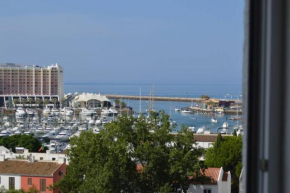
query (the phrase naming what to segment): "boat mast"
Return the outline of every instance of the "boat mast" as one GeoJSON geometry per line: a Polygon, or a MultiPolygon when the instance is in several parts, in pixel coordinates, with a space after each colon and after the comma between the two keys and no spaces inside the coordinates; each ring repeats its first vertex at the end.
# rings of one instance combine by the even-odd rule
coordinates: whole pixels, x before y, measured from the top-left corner
{"type": "Polygon", "coordinates": [[[139,113],[141,116],[142,111],[141,106],[141,88],[140,86],[139,97],[140,95],[139,102],[139,113]]]}
{"type": "Polygon", "coordinates": [[[153,83],[153,87],[152,91],[153,89],[152,94],[152,111],[154,108],[154,81],[153,83]]]}
{"type": "Polygon", "coordinates": [[[170,102],[170,120],[171,118],[171,100],[170,102]]]}
{"type": "MultiPolygon", "coordinates": [[[[237,118],[236,116],[237,120],[237,127],[238,125],[238,105],[236,105],[237,109],[237,118]]],[[[239,101],[239,97],[238,95],[238,99],[239,101]]]]}

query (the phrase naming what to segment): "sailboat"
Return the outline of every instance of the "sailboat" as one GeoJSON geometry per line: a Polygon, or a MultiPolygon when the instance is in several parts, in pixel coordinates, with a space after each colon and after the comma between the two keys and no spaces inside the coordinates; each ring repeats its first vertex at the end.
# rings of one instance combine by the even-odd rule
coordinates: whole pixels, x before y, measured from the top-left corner
{"type": "Polygon", "coordinates": [[[138,117],[139,119],[142,115],[141,101],[141,88],[140,86],[140,91],[139,96],[140,94],[139,101],[139,113],[138,117]]]}
{"type": "Polygon", "coordinates": [[[148,102],[148,106],[146,111],[149,113],[150,112],[155,112],[154,107],[154,84],[153,82],[152,90],[150,90],[150,94],[149,95],[150,97],[148,102]]]}

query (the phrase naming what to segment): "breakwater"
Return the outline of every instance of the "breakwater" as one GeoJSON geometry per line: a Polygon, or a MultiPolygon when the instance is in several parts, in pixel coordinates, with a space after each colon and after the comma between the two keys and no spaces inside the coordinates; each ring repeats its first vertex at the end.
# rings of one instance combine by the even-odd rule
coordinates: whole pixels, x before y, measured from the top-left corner
{"type": "MultiPolygon", "coordinates": [[[[200,98],[196,98],[180,97],[172,97],[154,96],[141,96],[141,100],[146,100],[163,101],[169,101],[186,102],[200,102],[204,101],[204,100],[200,98]]],[[[108,93],[107,98],[112,99],[125,99],[136,100],[140,100],[140,96],[126,95],[115,95],[109,94],[108,93]]],[[[237,102],[242,102],[239,100],[231,100],[237,102]]],[[[213,99],[215,100],[221,100],[219,99],[213,99]]],[[[210,98],[212,99],[214,98],[210,98]]]]}

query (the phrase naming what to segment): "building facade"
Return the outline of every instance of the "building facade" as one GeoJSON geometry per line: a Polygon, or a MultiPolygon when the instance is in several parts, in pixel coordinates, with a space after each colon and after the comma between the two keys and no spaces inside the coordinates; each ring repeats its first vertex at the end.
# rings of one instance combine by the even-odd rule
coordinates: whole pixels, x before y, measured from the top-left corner
{"type": "Polygon", "coordinates": [[[210,178],[211,180],[211,182],[205,184],[197,183],[191,184],[189,188],[188,193],[231,193],[231,175],[229,171],[227,172],[224,171],[222,167],[220,168],[208,168],[204,170],[204,175],[210,178]]]}
{"type": "Polygon", "coordinates": [[[17,190],[21,189],[25,191],[29,190],[32,187],[34,187],[41,192],[52,193],[56,193],[60,191],[56,190],[49,190],[48,187],[52,186],[60,180],[66,173],[66,164],[63,162],[57,161],[59,162],[44,162],[40,161],[36,162],[32,159],[28,160],[7,160],[4,156],[0,156],[0,185],[2,189],[7,190],[17,190]]]}
{"type": "Polygon", "coordinates": [[[57,64],[53,64],[49,66],[35,66],[37,65],[29,66],[25,66],[21,64],[9,63],[0,64],[0,106],[5,106],[8,99],[13,99],[18,98],[20,103],[22,97],[28,101],[31,97],[35,102],[37,98],[44,100],[45,99],[49,99],[56,98],[59,102],[64,96],[64,71],[62,67],[57,64]]]}

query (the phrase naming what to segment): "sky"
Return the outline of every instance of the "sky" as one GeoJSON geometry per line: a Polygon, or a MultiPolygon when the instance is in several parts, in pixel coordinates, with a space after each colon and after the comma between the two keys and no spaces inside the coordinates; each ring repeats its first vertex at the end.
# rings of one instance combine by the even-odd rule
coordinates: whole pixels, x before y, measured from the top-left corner
{"type": "Polygon", "coordinates": [[[57,63],[65,68],[65,83],[124,83],[187,84],[241,84],[242,78],[243,38],[244,32],[243,26],[244,0],[225,0],[221,1],[211,0],[106,0],[99,1],[93,0],[72,1],[68,0],[51,0],[47,1],[31,0],[0,1],[0,63],[21,63],[25,65],[37,65],[44,66],[57,63]]]}

